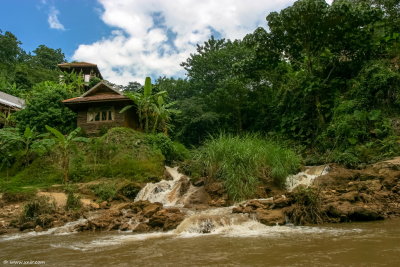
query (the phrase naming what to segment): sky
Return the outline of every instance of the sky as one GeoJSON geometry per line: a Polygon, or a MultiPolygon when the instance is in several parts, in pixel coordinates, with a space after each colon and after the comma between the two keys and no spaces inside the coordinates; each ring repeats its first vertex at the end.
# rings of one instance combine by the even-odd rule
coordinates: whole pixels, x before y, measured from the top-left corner
{"type": "Polygon", "coordinates": [[[61,48],[68,61],[83,61],[97,64],[104,78],[114,83],[124,85],[131,81],[143,82],[146,75],[155,78],[160,76],[173,77],[184,77],[185,73],[180,64],[196,51],[196,45],[205,42],[213,35],[218,38],[238,39],[253,31],[258,27],[267,27],[265,18],[270,12],[279,10],[293,4],[295,0],[0,0],[0,30],[12,32],[22,43],[22,48],[29,53],[42,44],[55,49],[61,48]]]}

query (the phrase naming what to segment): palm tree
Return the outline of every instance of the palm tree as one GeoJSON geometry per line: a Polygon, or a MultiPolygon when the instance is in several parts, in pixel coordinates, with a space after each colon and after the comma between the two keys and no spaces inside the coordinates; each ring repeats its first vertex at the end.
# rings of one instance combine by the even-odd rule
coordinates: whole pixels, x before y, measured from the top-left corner
{"type": "Polygon", "coordinates": [[[61,166],[63,170],[64,182],[65,184],[68,180],[69,174],[70,152],[73,145],[77,142],[88,142],[88,139],[83,137],[77,137],[77,136],[81,130],[80,128],[77,128],[70,133],[66,136],[64,136],[61,132],[56,129],[46,125],[46,129],[52,134],[54,135],[56,143],[58,144],[61,150],[61,154],[62,158],[61,166]]]}

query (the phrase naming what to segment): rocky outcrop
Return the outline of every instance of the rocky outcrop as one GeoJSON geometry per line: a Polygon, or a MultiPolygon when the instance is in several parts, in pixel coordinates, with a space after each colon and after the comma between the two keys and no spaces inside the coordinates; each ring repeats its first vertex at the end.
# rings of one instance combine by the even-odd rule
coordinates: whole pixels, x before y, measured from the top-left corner
{"type": "Polygon", "coordinates": [[[136,202],[127,203],[116,208],[112,208],[108,210],[104,210],[98,215],[76,226],[75,230],[82,231],[102,231],[119,230],[126,231],[131,230],[135,232],[164,231],[175,229],[184,218],[184,215],[179,208],[163,208],[162,203],[152,203],[148,201],[138,201],[136,202]]]}
{"type": "Polygon", "coordinates": [[[277,225],[282,225],[286,223],[285,214],[283,208],[288,207],[291,203],[289,199],[283,195],[280,196],[272,197],[268,199],[256,199],[247,201],[233,208],[232,211],[234,213],[243,213],[247,214],[251,217],[256,219],[260,222],[266,225],[272,226],[277,225]]]}

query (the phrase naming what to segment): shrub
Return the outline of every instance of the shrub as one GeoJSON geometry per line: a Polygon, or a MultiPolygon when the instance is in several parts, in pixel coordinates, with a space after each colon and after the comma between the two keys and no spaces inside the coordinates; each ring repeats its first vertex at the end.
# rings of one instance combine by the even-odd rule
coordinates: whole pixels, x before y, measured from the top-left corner
{"type": "Polygon", "coordinates": [[[239,200],[252,197],[257,189],[257,185],[262,181],[272,181],[279,186],[283,186],[288,175],[294,173],[300,167],[300,158],[295,153],[272,142],[255,135],[233,136],[221,134],[218,137],[209,139],[196,155],[197,164],[202,165],[205,171],[204,174],[210,178],[223,180],[228,193],[232,199],[239,200]]]}
{"type": "Polygon", "coordinates": [[[167,136],[161,133],[158,134],[150,134],[146,136],[146,141],[157,149],[159,149],[164,156],[166,160],[166,163],[169,164],[174,161],[181,161],[188,157],[188,151],[183,144],[177,143],[179,142],[174,142],[167,136]]]}
{"type": "Polygon", "coordinates": [[[99,184],[93,185],[91,188],[94,193],[99,199],[99,201],[110,201],[114,199],[117,193],[117,189],[115,183],[101,183],[99,184]]]}
{"type": "Polygon", "coordinates": [[[80,209],[82,205],[80,200],[80,196],[75,194],[71,191],[67,193],[66,209],[67,210],[76,210],[80,209]]]}
{"type": "Polygon", "coordinates": [[[294,204],[292,208],[289,212],[289,218],[293,223],[298,225],[311,224],[316,224],[323,223],[325,214],[322,212],[321,208],[320,189],[311,187],[298,186],[292,193],[294,204]]]}
{"type": "Polygon", "coordinates": [[[139,192],[141,189],[140,185],[136,183],[128,182],[120,185],[119,184],[118,193],[119,194],[129,199],[134,200],[136,196],[139,192]]]}
{"type": "Polygon", "coordinates": [[[36,197],[27,203],[24,207],[23,212],[20,219],[21,222],[24,222],[37,219],[40,215],[54,213],[55,209],[56,211],[56,206],[54,202],[51,202],[49,198],[44,196],[39,196],[41,197],[36,197]]]}

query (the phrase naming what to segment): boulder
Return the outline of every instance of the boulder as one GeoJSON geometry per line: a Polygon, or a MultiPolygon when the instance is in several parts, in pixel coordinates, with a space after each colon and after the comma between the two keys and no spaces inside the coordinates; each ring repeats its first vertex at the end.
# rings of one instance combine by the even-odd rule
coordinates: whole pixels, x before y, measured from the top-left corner
{"type": "Polygon", "coordinates": [[[150,217],[162,208],[162,204],[157,202],[155,203],[149,203],[147,206],[143,207],[142,214],[143,212],[143,216],[148,218],[150,217]]]}
{"type": "Polygon", "coordinates": [[[282,210],[264,210],[256,213],[256,219],[261,223],[270,226],[280,225],[284,225],[286,222],[284,212],[283,214],[282,210]]]}

